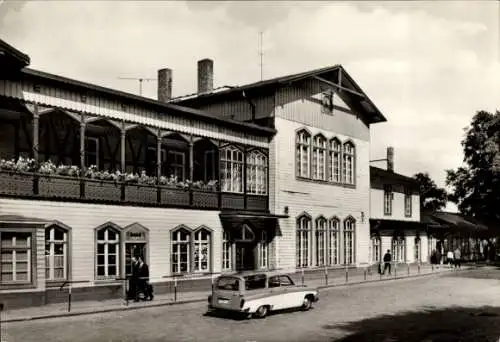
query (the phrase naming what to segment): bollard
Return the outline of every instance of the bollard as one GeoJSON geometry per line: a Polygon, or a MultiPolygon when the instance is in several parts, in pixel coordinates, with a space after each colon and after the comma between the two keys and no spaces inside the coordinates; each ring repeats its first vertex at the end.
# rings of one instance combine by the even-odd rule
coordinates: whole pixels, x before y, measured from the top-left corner
{"type": "Polygon", "coordinates": [[[408,278],[410,275],[410,266],[411,265],[407,264],[407,270],[408,278]]]}
{"type": "Polygon", "coordinates": [[[174,275],[174,302],[178,301],[177,300],[177,279],[174,275]]]}
{"type": "Polygon", "coordinates": [[[303,286],[304,284],[304,269],[302,266],[301,271],[301,282],[303,286]]]}
{"type": "Polygon", "coordinates": [[[394,277],[396,280],[397,276],[397,265],[398,264],[394,263],[394,277]]]}
{"type": "Polygon", "coordinates": [[[68,285],[68,312],[71,312],[71,306],[72,288],[71,281],[68,285]]]}
{"type": "MultiPolygon", "coordinates": [[[[382,280],[382,265],[383,264],[379,263],[379,272],[380,280],[382,280]]],[[[385,265],[384,266],[385,268],[385,265]]]]}
{"type": "Polygon", "coordinates": [[[367,269],[365,269],[364,272],[364,281],[368,280],[367,279],[367,269]]]}
{"type": "Polygon", "coordinates": [[[1,328],[2,320],[2,314],[4,307],[4,303],[0,303],[0,341],[3,341],[2,334],[2,326],[1,328]]]}
{"type": "Polygon", "coordinates": [[[326,266],[325,265],[324,271],[325,269],[325,285],[328,285],[328,270],[326,266]]]}
{"type": "Polygon", "coordinates": [[[345,272],[345,280],[347,284],[348,282],[348,268],[346,265],[345,272]]]}
{"type": "Polygon", "coordinates": [[[434,272],[434,264],[431,264],[431,272],[434,272]]]}
{"type": "Polygon", "coordinates": [[[418,264],[418,274],[420,274],[420,261],[418,264]]]}

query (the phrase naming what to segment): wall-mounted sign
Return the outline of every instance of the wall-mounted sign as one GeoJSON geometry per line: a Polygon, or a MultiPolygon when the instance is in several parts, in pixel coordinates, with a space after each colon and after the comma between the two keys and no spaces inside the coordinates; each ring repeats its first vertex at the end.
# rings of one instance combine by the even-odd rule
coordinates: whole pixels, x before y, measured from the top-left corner
{"type": "Polygon", "coordinates": [[[126,238],[127,240],[138,241],[145,241],[146,239],[146,233],[142,231],[129,231],[127,232],[126,233],[126,238]]]}

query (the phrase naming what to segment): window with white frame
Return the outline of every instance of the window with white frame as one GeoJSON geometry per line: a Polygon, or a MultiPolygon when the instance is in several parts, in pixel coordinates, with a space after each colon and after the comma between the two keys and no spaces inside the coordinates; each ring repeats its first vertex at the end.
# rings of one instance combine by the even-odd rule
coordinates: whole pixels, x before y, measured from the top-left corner
{"type": "Polygon", "coordinates": [[[421,263],[421,241],[420,237],[416,236],[414,240],[414,254],[415,262],[421,263]]]}
{"type": "Polygon", "coordinates": [[[186,229],[181,227],[182,228],[178,228],[172,232],[171,245],[172,256],[171,260],[172,264],[172,274],[185,273],[190,272],[190,264],[191,260],[190,255],[191,250],[190,246],[191,240],[191,232],[186,229]]]}
{"type": "Polygon", "coordinates": [[[102,279],[118,277],[120,274],[120,232],[116,229],[106,225],[105,227],[99,228],[96,233],[97,237],[96,244],[96,276],[98,279],[102,279]]]}
{"type": "Polygon", "coordinates": [[[398,237],[393,237],[392,242],[392,248],[393,260],[396,262],[405,262],[406,256],[405,254],[406,250],[406,245],[405,238],[401,236],[396,236],[398,237]]]}
{"type": "Polygon", "coordinates": [[[223,271],[227,271],[232,270],[232,244],[231,240],[230,233],[226,231],[223,232],[222,251],[222,269],[223,271]]]}
{"type": "Polygon", "coordinates": [[[316,220],[316,266],[323,266],[326,264],[327,254],[326,256],[327,250],[327,219],[321,217],[316,220]]]}
{"type": "Polygon", "coordinates": [[[344,254],[344,264],[354,264],[355,260],[354,254],[355,234],[355,221],[352,217],[348,217],[348,218],[344,220],[343,240],[344,254]]]}
{"type": "Polygon", "coordinates": [[[412,215],[412,193],[411,188],[406,187],[405,190],[404,204],[405,208],[405,217],[411,217],[412,215]]]}
{"type": "Polygon", "coordinates": [[[329,177],[329,181],[339,183],[341,182],[341,147],[342,147],[341,143],[338,139],[334,138],[334,139],[330,140],[329,147],[329,164],[328,162],[329,168],[328,173],[329,177]]]}
{"type": "Polygon", "coordinates": [[[343,170],[343,180],[345,184],[353,185],[355,182],[355,148],[352,142],[345,142],[343,148],[343,164],[342,162],[343,170]]]}
{"type": "Polygon", "coordinates": [[[262,232],[261,230],[261,238],[258,245],[259,263],[259,267],[262,268],[268,268],[269,250],[268,239],[267,232],[263,230],[262,232]]]}
{"type": "Polygon", "coordinates": [[[326,139],[320,134],[313,137],[313,143],[312,166],[312,178],[319,180],[326,180],[326,150],[327,152],[326,145],[326,139]]]}
{"type": "Polygon", "coordinates": [[[338,218],[334,217],[329,220],[328,235],[328,265],[335,265],[339,264],[339,255],[340,221],[338,218]]]}
{"type": "Polygon", "coordinates": [[[32,282],[32,274],[31,270],[32,264],[32,233],[16,232],[0,232],[0,284],[27,284],[32,282]]]}
{"type": "Polygon", "coordinates": [[[221,190],[225,192],[242,193],[243,191],[243,167],[244,163],[243,158],[243,152],[239,149],[233,146],[228,146],[220,149],[220,170],[221,190]]]}
{"type": "Polygon", "coordinates": [[[306,130],[302,130],[297,132],[296,139],[296,159],[297,167],[296,166],[297,173],[298,177],[310,178],[310,170],[311,138],[310,134],[306,130]]]}
{"type": "Polygon", "coordinates": [[[56,225],[53,225],[45,229],[45,260],[46,280],[66,280],[68,276],[68,231],[56,225]]]}
{"type": "Polygon", "coordinates": [[[392,200],[393,196],[392,187],[391,185],[385,185],[384,188],[384,215],[392,215],[392,200]]]}
{"type": "Polygon", "coordinates": [[[307,267],[310,265],[310,248],[311,222],[311,218],[305,215],[303,215],[297,219],[296,226],[296,264],[298,268],[307,267]]]}
{"type": "Polygon", "coordinates": [[[96,137],[85,137],[85,163],[86,167],[89,167],[93,165],[97,166],[99,169],[99,139],[96,137]]]}
{"type": "Polygon", "coordinates": [[[185,153],[181,151],[169,150],[167,153],[168,166],[169,170],[169,176],[173,175],[175,177],[179,180],[185,180],[186,162],[186,157],[185,153]]]}
{"type": "Polygon", "coordinates": [[[371,237],[371,259],[372,263],[377,263],[381,262],[381,240],[379,236],[375,235],[371,237]]]}
{"type": "Polygon", "coordinates": [[[208,272],[209,268],[211,252],[210,247],[211,233],[207,229],[201,228],[194,233],[194,248],[193,252],[194,260],[194,272],[208,272]]]}
{"type": "Polygon", "coordinates": [[[256,194],[263,195],[267,194],[267,185],[268,165],[267,156],[263,153],[257,150],[253,150],[247,154],[247,193],[252,194],[256,194]]]}

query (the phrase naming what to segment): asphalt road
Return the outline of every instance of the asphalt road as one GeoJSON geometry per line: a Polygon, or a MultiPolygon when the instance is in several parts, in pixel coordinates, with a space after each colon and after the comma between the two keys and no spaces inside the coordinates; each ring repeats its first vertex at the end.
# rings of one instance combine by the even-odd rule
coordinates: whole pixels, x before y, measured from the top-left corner
{"type": "Polygon", "coordinates": [[[487,268],[464,273],[352,286],[321,291],[320,300],[310,312],[290,312],[271,315],[264,319],[238,320],[228,318],[205,316],[206,304],[200,303],[58,319],[2,324],[2,335],[8,342],[74,341],[243,341],[400,341],[498,341],[500,337],[500,269],[487,268]]]}

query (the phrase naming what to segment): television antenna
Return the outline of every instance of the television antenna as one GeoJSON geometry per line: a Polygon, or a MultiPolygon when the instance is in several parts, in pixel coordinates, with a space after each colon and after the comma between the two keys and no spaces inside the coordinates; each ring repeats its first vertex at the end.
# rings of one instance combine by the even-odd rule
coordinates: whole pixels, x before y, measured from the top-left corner
{"type": "Polygon", "coordinates": [[[143,78],[125,77],[118,77],[118,79],[125,80],[134,80],[139,82],[139,95],[142,96],[142,85],[144,81],[147,82],[151,81],[155,81],[158,79],[150,78],[143,78]]]}

